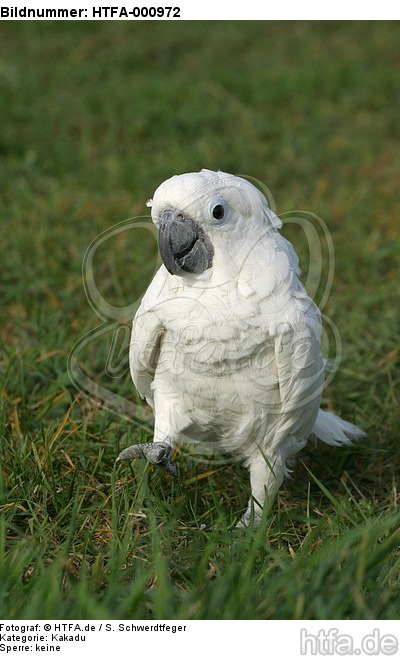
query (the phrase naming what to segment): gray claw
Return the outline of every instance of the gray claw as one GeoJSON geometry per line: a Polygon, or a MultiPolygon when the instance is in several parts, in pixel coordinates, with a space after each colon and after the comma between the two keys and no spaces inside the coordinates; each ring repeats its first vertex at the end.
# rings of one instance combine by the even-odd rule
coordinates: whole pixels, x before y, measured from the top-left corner
{"type": "Polygon", "coordinates": [[[116,461],[116,463],[127,460],[143,457],[153,464],[159,466],[172,476],[177,476],[178,471],[176,463],[170,461],[171,459],[173,451],[171,447],[161,442],[157,442],[153,443],[149,443],[133,445],[123,450],[119,455],[116,461]]]}

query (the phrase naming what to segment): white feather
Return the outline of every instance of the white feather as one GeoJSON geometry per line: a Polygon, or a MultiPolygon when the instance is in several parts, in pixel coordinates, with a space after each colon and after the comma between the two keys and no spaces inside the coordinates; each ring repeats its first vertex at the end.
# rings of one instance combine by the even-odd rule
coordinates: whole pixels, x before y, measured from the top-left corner
{"type": "Polygon", "coordinates": [[[356,440],[366,435],[365,432],[355,425],[342,419],[333,413],[320,409],[318,413],[317,418],[312,430],[312,434],[327,444],[334,446],[350,445],[356,440]]]}

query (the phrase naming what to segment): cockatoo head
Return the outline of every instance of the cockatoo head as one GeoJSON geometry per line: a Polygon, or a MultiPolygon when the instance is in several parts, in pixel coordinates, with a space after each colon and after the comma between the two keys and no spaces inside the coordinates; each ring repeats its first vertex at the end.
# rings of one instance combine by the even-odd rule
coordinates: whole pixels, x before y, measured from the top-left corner
{"type": "Polygon", "coordinates": [[[231,257],[247,243],[251,246],[252,241],[259,239],[260,234],[274,233],[281,226],[281,222],[269,208],[265,196],[247,180],[230,174],[203,169],[202,171],[174,176],[161,184],[148,204],[152,210],[152,219],[159,230],[159,250],[166,268],[172,275],[201,274],[213,267],[215,253],[225,251],[227,256],[231,257]]]}

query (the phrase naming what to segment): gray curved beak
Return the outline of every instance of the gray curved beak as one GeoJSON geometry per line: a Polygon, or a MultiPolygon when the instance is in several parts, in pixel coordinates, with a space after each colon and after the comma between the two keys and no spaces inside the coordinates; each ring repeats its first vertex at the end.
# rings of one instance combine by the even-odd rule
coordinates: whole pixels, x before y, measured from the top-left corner
{"type": "Polygon", "coordinates": [[[201,226],[194,220],[173,209],[165,209],[159,219],[159,250],[164,263],[170,274],[175,275],[184,272],[199,274],[212,266],[214,250],[211,242],[201,226]]]}

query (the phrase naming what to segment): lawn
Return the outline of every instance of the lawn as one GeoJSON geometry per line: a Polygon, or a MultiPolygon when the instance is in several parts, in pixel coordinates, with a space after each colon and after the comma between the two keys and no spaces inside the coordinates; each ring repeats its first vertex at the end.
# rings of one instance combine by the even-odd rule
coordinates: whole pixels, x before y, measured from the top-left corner
{"type": "MultiPolygon", "coordinates": [[[[389,619],[400,618],[399,499],[399,306],[400,26],[397,22],[248,22],[205,23],[55,22],[8,22],[0,25],[0,171],[1,315],[0,406],[1,410],[0,547],[0,618],[131,619],[389,619]],[[244,532],[230,530],[247,503],[247,474],[236,464],[179,456],[180,476],[175,480],[138,462],[115,469],[114,461],[121,447],[149,436],[149,423],[142,411],[137,422],[130,412],[138,398],[124,366],[124,328],[133,313],[123,309],[138,300],[150,281],[157,262],[156,240],[145,227],[113,234],[99,246],[92,263],[97,287],[108,304],[121,309],[100,316],[87,301],[81,268],[88,246],[101,233],[132,217],[150,215],[144,204],[164,178],[204,167],[257,177],[272,190],[278,213],[311,212],[325,220],[336,252],[333,288],[322,311],[337,325],[343,348],[339,370],[325,391],[324,405],[366,429],[367,437],[350,448],[335,450],[324,445],[302,451],[261,530],[244,532]],[[79,353],[83,372],[127,411],[114,413],[73,386],[67,366],[69,352],[90,331],[95,331],[79,353]],[[116,316],[122,331],[109,356],[116,316]],[[208,531],[198,529],[203,522],[214,527],[208,531]]],[[[293,224],[285,228],[304,262],[309,257],[302,234],[293,224]]]]}

